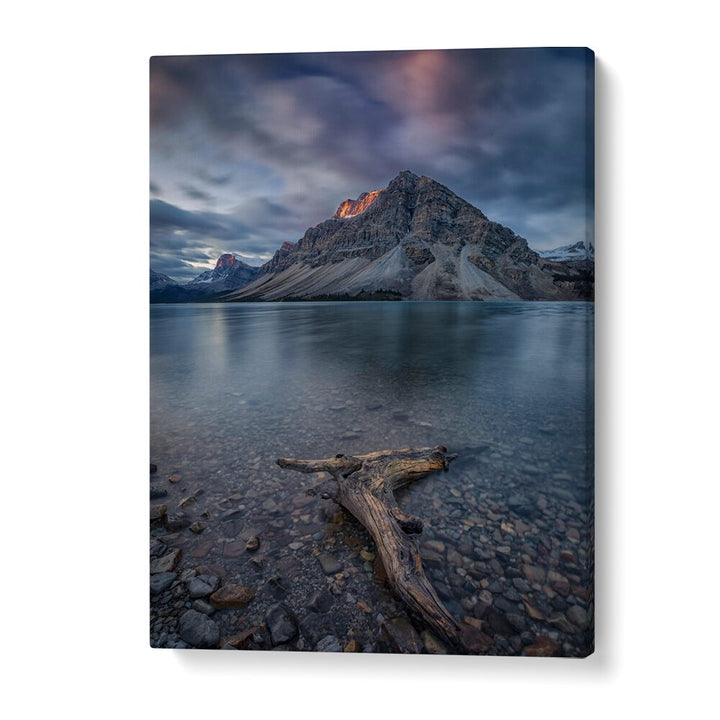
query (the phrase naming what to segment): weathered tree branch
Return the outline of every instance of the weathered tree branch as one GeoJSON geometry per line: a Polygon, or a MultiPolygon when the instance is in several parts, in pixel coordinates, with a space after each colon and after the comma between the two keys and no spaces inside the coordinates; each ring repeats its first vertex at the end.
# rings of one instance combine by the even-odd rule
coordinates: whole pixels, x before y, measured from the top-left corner
{"type": "Polygon", "coordinates": [[[447,470],[449,463],[455,456],[447,454],[446,448],[437,446],[433,448],[388,450],[355,456],[338,455],[333,458],[306,460],[291,458],[281,458],[276,461],[280,467],[307,473],[329,472],[337,482],[338,491],[335,499],[363,524],[374,540],[390,584],[399,597],[433,629],[455,645],[460,644],[460,627],[441,602],[423,571],[417,539],[424,526],[421,519],[404,514],[397,505],[393,491],[438,470],[447,470]]]}

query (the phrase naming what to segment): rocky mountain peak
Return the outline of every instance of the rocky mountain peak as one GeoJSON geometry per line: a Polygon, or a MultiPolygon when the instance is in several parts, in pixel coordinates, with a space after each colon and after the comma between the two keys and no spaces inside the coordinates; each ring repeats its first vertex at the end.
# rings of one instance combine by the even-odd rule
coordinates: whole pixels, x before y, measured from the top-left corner
{"type": "Polygon", "coordinates": [[[354,217],[365,211],[377,198],[385,190],[374,190],[369,192],[365,192],[360,195],[357,200],[348,199],[341,203],[333,217],[338,218],[354,217]]]}
{"type": "Polygon", "coordinates": [[[240,261],[233,254],[227,253],[219,257],[216,263],[215,269],[232,267],[233,266],[240,261]]]}
{"type": "Polygon", "coordinates": [[[387,189],[388,191],[403,190],[414,190],[421,177],[408,170],[403,170],[389,183],[387,189]]]}
{"type": "Polygon", "coordinates": [[[404,170],[391,180],[385,189],[365,192],[356,199],[343,200],[334,216],[308,229],[296,244],[285,243],[259,271],[257,278],[228,298],[261,300],[350,298],[369,299],[511,299],[585,299],[592,296],[592,267],[574,267],[540,256],[529,248],[527,242],[510,229],[489,219],[478,209],[435,180],[404,170]]]}

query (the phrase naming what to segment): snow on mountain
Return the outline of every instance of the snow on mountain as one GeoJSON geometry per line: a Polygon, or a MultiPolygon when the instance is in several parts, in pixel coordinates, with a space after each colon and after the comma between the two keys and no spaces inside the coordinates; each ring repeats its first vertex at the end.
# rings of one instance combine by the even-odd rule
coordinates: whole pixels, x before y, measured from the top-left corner
{"type": "Polygon", "coordinates": [[[580,241],[573,244],[559,247],[549,250],[534,250],[542,259],[558,262],[564,262],[578,260],[594,260],[594,248],[591,244],[589,249],[585,246],[584,242],[580,241]]]}

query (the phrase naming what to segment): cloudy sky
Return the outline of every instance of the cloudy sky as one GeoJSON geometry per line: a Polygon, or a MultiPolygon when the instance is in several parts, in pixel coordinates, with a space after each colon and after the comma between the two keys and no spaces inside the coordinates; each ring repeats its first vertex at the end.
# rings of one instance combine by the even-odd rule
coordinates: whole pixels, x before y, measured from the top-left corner
{"type": "Polygon", "coordinates": [[[165,57],[150,60],[150,266],[184,283],[211,266],[220,254],[234,251],[252,265],[262,265],[285,240],[297,241],[307,229],[332,215],[341,201],[384,186],[403,169],[434,178],[483,211],[491,219],[503,223],[527,239],[533,249],[546,249],[589,238],[592,219],[592,123],[592,60],[582,49],[518,49],[165,57]]]}

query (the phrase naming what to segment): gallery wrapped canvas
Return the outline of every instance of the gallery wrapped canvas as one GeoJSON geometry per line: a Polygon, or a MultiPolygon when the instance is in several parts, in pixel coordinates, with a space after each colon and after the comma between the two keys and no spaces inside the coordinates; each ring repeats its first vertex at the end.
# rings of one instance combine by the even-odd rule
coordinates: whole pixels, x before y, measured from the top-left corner
{"type": "Polygon", "coordinates": [[[150,64],[150,645],[159,648],[586,657],[594,648],[593,436],[594,278],[594,55],[586,48],[492,49],[153,57],[150,64]]]}

